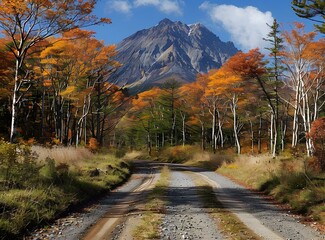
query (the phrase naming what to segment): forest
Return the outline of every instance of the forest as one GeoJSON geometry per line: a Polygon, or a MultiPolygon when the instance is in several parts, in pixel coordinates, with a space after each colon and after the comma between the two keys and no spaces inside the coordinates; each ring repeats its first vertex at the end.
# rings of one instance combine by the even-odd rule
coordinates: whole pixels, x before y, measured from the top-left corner
{"type": "MultiPolygon", "coordinates": [[[[182,86],[173,79],[168,79],[163,85],[130,96],[128,89],[120,86],[109,76],[121,65],[114,60],[115,46],[111,45],[106,46],[94,37],[94,32],[74,28],[61,34],[38,40],[32,35],[19,39],[19,36],[13,35],[1,38],[1,78],[0,105],[1,137],[11,142],[20,142],[38,143],[46,145],[83,146],[89,145],[130,149],[146,149],[150,154],[153,149],[158,150],[170,146],[194,144],[215,152],[219,149],[233,148],[236,153],[255,153],[270,152],[274,156],[287,149],[296,149],[303,152],[308,156],[319,155],[318,168],[324,170],[325,166],[322,160],[324,136],[321,131],[324,127],[324,67],[325,43],[323,38],[317,38],[317,32],[305,32],[303,24],[295,23],[292,30],[288,32],[280,32],[278,24],[275,20],[265,41],[269,41],[268,55],[263,55],[259,49],[253,49],[247,52],[239,52],[228,60],[225,65],[206,74],[199,74],[196,81],[182,86]]],[[[16,25],[16,29],[6,29],[14,34],[18,30],[25,32],[16,25]]]]}

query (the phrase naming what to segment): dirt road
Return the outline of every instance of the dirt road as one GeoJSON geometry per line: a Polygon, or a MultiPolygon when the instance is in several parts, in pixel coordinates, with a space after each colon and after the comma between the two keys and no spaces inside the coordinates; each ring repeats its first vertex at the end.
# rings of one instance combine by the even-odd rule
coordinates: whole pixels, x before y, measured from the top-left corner
{"type": "MultiPolygon", "coordinates": [[[[261,239],[294,239],[300,240],[325,239],[324,235],[314,229],[299,222],[297,218],[273,205],[262,198],[217,173],[201,169],[174,164],[168,164],[171,171],[170,183],[167,195],[168,203],[166,207],[166,212],[159,230],[161,239],[229,239],[229,235],[218,229],[217,220],[212,218],[204,208],[197,192],[197,186],[193,183],[193,178],[202,180],[211,186],[216,197],[227,210],[235,214],[239,220],[255,233],[261,239]]],[[[137,169],[128,183],[118,189],[87,210],[71,217],[59,221],[46,231],[34,233],[32,239],[132,239],[132,230],[138,223],[137,221],[141,218],[142,212],[136,207],[143,202],[147,193],[152,188],[159,177],[159,170],[160,164],[146,163],[137,163],[137,169]]]]}

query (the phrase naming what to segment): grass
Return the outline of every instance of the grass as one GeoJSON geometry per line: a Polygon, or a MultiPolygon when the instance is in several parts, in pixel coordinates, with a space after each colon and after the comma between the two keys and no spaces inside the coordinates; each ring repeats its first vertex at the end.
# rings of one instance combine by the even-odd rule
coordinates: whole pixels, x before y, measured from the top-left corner
{"type": "Polygon", "coordinates": [[[274,197],[279,202],[288,204],[294,212],[304,215],[308,221],[317,221],[324,229],[325,223],[325,174],[316,172],[311,169],[308,164],[308,160],[299,157],[294,159],[292,157],[284,155],[274,159],[268,155],[252,156],[248,155],[244,155],[239,157],[232,163],[222,165],[218,172],[238,181],[243,184],[256,190],[262,191],[274,197]]]}
{"type": "Polygon", "coordinates": [[[230,150],[221,150],[216,154],[209,152],[201,150],[200,146],[194,145],[187,145],[183,146],[179,146],[167,147],[162,149],[158,151],[153,151],[151,156],[149,156],[143,152],[138,152],[134,151],[125,155],[126,158],[137,159],[141,158],[142,159],[148,159],[157,161],[162,162],[175,163],[179,163],[191,166],[200,167],[212,170],[215,170],[221,166],[223,162],[230,162],[233,155],[230,150]]]}
{"type": "Polygon", "coordinates": [[[32,152],[36,153],[37,155],[37,160],[42,163],[44,163],[45,162],[47,158],[55,159],[57,163],[66,163],[70,165],[77,165],[83,162],[84,160],[92,158],[94,154],[91,152],[86,148],[67,147],[57,146],[50,148],[46,148],[41,146],[35,145],[34,144],[31,148],[32,152]]]}
{"type": "Polygon", "coordinates": [[[143,216],[139,225],[134,229],[133,234],[133,238],[137,240],[144,239],[159,239],[159,226],[161,223],[162,218],[165,211],[166,200],[165,197],[169,182],[170,176],[170,171],[165,165],[162,169],[160,178],[155,185],[155,186],[149,194],[147,201],[145,205],[145,212],[143,216]]]}
{"type": "Polygon", "coordinates": [[[39,147],[32,147],[36,151],[36,155],[29,149],[24,146],[8,145],[4,142],[0,142],[0,155],[2,156],[0,164],[0,239],[18,239],[23,237],[27,230],[51,221],[74,206],[94,198],[108,191],[125,180],[129,174],[129,165],[125,162],[117,158],[113,155],[105,154],[92,154],[87,149],[81,148],[57,148],[47,149],[39,147]],[[19,149],[11,152],[11,149],[19,149]]]}
{"type": "Polygon", "coordinates": [[[227,238],[232,240],[261,239],[257,235],[248,228],[238,219],[236,215],[227,210],[217,198],[214,193],[213,188],[209,184],[202,180],[197,179],[193,173],[188,173],[191,175],[194,182],[197,187],[199,196],[201,199],[207,212],[212,216],[212,218],[216,220],[218,227],[227,238]]]}
{"type": "Polygon", "coordinates": [[[261,184],[267,181],[276,175],[277,171],[280,167],[280,162],[274,160],[271,156],[267,155],[259,155],[255,156],[251,155],[243,155],[237,156],[233,155],[233,161],[223,164],[218,170],[218,172],[236,179],[243,183],[247,186],[257,189],[259,188],[261,184]]]}
{"type": "Polygon", "coordinates": [[[228,163],[232,161],[233,154],[231,154],[228,152],[224,150],[214,154],[213,153],[200,150],[196,152],[192,153],[190,158],[184,163],[186,165],[203,168],[208,169],[214,171],[220,167],[224,162],[228,163]]]}

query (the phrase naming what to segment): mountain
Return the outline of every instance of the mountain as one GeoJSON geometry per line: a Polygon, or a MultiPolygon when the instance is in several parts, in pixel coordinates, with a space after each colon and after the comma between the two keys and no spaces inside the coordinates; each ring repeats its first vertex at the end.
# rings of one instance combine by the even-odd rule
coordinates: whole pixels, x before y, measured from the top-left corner
{"type": "Polygon", "coordinates": [[[223,42],[214,34],[201,24],[195,24],[187,25],[178,21],[174,22],[168,19],[164,19],[157,25],[151,28],[139,31],[125,39],[117,45],[118,54],[116,58],[123,66],[117,70],[113,77],[117,81],[119,85],[126,85],[132,89],[139,89],[143,90],[155,85],[159,85],[167,79],[174,79],[182,83],[190,82],[194,81],[198,73],[205,73],[214,68],[220,68],[224,62],[238,51],[232,42],[223,42]]]}

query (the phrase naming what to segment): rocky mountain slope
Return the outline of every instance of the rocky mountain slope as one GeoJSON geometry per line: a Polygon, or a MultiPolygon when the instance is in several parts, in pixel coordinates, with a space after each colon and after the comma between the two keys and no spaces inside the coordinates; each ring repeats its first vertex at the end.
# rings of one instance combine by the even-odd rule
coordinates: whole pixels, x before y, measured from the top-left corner
{"type": "Polygon", "coordinates": [[[238,51],[232,42],[223,42],[214,34],[201,24],[197,24],[187,25],[178,21],[174,22],[168,19],[164,19],[157,25],[151,28],[139,31],[124,40],[117,45],[118,54],[116,59],[123,65],[112,77],[117,81],[119,85],[127,85],[129,88],[143,90],[155,85],[159,85],[168,79],[174,79],[182,83],[190,82],[194,81],[198,73],[205,73],[214,68],[218,68],[230,57],[238,51]]]}

